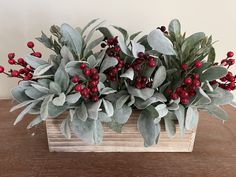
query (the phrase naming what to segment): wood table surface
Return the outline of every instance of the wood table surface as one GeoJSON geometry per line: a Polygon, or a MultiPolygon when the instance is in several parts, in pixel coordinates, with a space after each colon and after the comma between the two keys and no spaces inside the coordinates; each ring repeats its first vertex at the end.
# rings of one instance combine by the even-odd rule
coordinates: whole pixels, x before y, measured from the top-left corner
{"type": "Polygon", "coordinates": [[[9,110],[12,105],[11,101],[7,100],[0,100],[0,177],[99,177],[153,177],[157,176],[172,177],[236,177],[236,109],[229,106],[224,107],[232,119],[224,123],[210,116],[205,113],[201,113],[197,133],[194,149],[193,153],[49,153],[48,148],[45,126],[44,124],[30,130],[26,129],[27,123],[33,118],[29,115],[26,119],[14,127],[13,123],[18,112],[9,113],[9,110]]]}

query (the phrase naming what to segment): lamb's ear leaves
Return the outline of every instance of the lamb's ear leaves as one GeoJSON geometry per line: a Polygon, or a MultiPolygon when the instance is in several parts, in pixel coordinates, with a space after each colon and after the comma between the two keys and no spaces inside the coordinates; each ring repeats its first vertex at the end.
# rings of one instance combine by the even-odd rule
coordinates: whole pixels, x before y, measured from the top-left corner
{"type": "Polygon", "coordinates": [[[24,57],[24,60],[32,67],[36,69],[37,68],[40,66],[49,64],[47,61],[31,55],[28,55],[24,57]]]}
{"type": "Polygon", "coordinates": [[[102,100],[99,100],[99,101],[92,103],[87,103],[86,106],[88,114],[88,117],[91,119],[97,120],[98,116],[98,111],[101,105],[102,100]]]}
{"type": "Polygon", "coordinates": [[[221,78],[226,75],[228,71],[227,70],[227,69],[221,66],[213,66],[209,68],[202,74],[201,78],[200,76],[201,81],[205,81],[206,80],[211,81],[221,78]]]}
{"type": "Polygon", "coordinates": [[[143,54],[145,51],[145,47],[142,45],[133,41],[131,41],[132,47],[132,53],[135,58],[138,58],[138,53],[142,52],[143,54]]]}
{"type": "Polygon", "coordinates": [[[168,30],[171,36],[175,36],[176,37],[180,36],[181,32],[181,25],[178,19],[175,19],[171,21],[169,25],[168,30]]]}
{"type": "Polygon", "coordinates": [[[104,107],[108,117],[111,117],[114,113],[114,109],[112,103],[109,101],[104,99],[102,100],[103,104],[104,107]]]}
{"type": "Polygon", "coordinates": [[[223,109],[216,105],[209,105],[204,108],[208,111],[208,113],[212,115],[216,118],[224,121],[229,119],[228,115],[223,109]]]}
{"type": "Polygon", "coordinates": [[[117,59],[113,57],[106,57],[103,61],[101,65],[100,71],[101,73],[105,71],[105,70],[109,68],[117,65],[118,63],[117,59]]]}
{"type": "Polygon", "coordinates": [[[169,39],[165,36],[161,30],[157,29],[153,30],[148,36],[147,39],[150,46],[155,50],[163,54],[168,55],[175,55],[176,53],[173,48],[173,45],[169,39]]]}
{"type": "Polygon", "coordinates": [[[122,108],[118,109],[115,109],[114,111],[114,115],[113,113],[112,119],[116,121],[115,122],[119,123],[120,124],[125,124],[127,122],[131,115],[132,111],[131,107],[130,107],[125,104],[124,104],[122,108]]]}
{"type": "Polygon", "coordinates": [[[133,68],[129,68],[126,72],[120,75],[120,77],[130,78],[128,79],[133,80],[134,76],[134,72],[133,68]]]}
{"type": "Polygon", "coordinates": [[[208,62],[213,64],[215,60],[216,55],[215,50],[213,47],[211,47],[208,55],[208,61],[207,59],[208,62]]]}
{"type": "Polygon", "coordinates": [[[195,128],[196,128],[196,127],[198,123],[199,117],[199,113],[196,107],[188,107],[186,114],[186,118],[185,125],[186,130],[191,130],[195,128]]]}
{"type": "MultiPolygon", "coordinates": [[[[157,124],[154,123],[154,119],[152,115],[153,114],[151,110],[147,109],[146,109],[142,111],[139,117],[137,124],[139,130],[144,139],[144,146],[146,147],[151,146],[155,144],[159,136],[160,130],[160,125],[159,123],[157,124]]],[[[151,109],[154,111],[155,111],[155,109],[151,109]]]]}
{"type": "Polygon", "coordinates": [[[63,135],[67,138],[70,139],[71,137],[70,122],[71,124],[70,118],[65,118],[67,119],[64,119],[60,126],[60,130],[63,135]]]}
{"type": "Polygon", "coordinates": [[[78,55],[80,55],[82,48],[82,38],[80,33],[69,25],[64,23],[65,24],[62,24],[60,28],[60,32],[62,35],[62,36],[61,40],[68,46],[78,55]]]}
{"type": "Polygon", "coordinates": [[[67,89],[69,85],[70,81],[69,76],[65,70],[65,68],[63,64],[61,62],[61,64],[57,70],[54,77],[54,82],[55,82],[60,86],[62,91],[65,92],[67,89]]]}
{"type": "Polygon", "coordinates": [[[166,77],[166,70],[164,66],[160,66],[156,72],[154,76],[152,88],[156,88],[158,87],[165,81],[166,77]]]}

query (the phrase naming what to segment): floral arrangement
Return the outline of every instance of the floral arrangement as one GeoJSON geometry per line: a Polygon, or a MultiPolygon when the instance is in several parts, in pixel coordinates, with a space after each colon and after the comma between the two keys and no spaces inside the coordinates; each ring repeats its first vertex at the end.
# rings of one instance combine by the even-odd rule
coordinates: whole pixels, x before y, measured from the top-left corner
{"type": "Polygon", "coordinates": [[[219,63],[215,63],[215,51],[213,47],[212,36],[208,37],[202,32],[195,33],[187,37],[185,33],[181,34],[181,26],[179,20],[172,20],[169,25],[168,30],[163,26],[159,27],[148,34],[141,36],[141,32],[129,35],[125,29],[115,26],[106,27],[97,19],[87,24],[84,28],[74,28],[64,23],[60,27],[54,25],[49,29],[53,36],[49,37],[44,33],[36,39],[53,51],[48,60],[43,59],[42,54],[35,51],[34,42],[28,42],[27,46],[33,51],[29,54],[16,60],[15,53],[8,53],[9,65],[16,65],[18,69],[12,69],[6,73],[4,66],[0,66],[0,72],[8,76],[20,79],[17,87],[13,88],[11,92],[14,99],[19,103],[10,110],[13,111],[25,107],[15,120],[15,124],[21,121],[26,114],[35,114],[36,118],[29,123],[28,129],[50,118],[55,118],[61,115],[65,117],[60,127],[62,134],[69,139],[72,132],[87,143],[98,144],[102,142],[103,136],[103,124],[120,133],[123,126],[129,119],[133,111],[140,110],[137,126],[144,139],[144,146],[150,146],[158,142],[160,130],[160,122],[164,123],[168,136],[173,138],[178,123],[182,136],[186,130],[190,130],[196,127],[199,119],[199,111],[205,111],[221,120],[228,120],[227,114],[220,105],[233,104],[233,95],[231,91],[235,90],[235,76],[229,70],[230,66],[234,65],[233,52],[228,52],[226,58],[219,63]],[[119,34],[114,35],[114,31],[119,34]]]}

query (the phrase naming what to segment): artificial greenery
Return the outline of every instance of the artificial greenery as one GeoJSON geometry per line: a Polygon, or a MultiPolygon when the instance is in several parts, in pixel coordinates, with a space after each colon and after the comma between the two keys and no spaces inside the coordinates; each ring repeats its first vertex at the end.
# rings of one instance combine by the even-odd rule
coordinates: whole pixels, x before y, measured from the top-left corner
{"type": "Polygon", "coordinates": [[[164,122],[168,137],[174,137],[176,129],[176,121],[179,125],[181,136],[184,136],[185,130],[190,130],[196,127],[199,119],[199,111],[205,111],[221,120],[227,120],[228,116],[220,106],[232,103],[233,97],[231,90],[235,89],[235,77],[227,69],[235,62],[232,58],[233,53],[229,52],[227,58],[220,64],[215,63],[215,52],[212,41],[212,36],[208,37],[202,32],[187,36],[181,32],[181,26],[179,20],[172,20],[169,25],[168,30],[163,26],[152,31],[147,35],[141,36],[141,31],[131,35],[124,29],[116,26],[106,27],[96,18],[83,28],[74,28],[65,23],[60,26],[52,26],[50,30],[53,36],[48,36],[44,33],[36,39],[53,51],[48,60],[43,59],[40,52],[35,52],[33,41],[27,44],[34,52],[16,61],[14,52],[8,55],[10,64],[22,66],[21,70],[10,70],[8,74],[1,66],[0,72],[12,77],[20,78],[19,84],[11,92],[14,99],[19,103],[10,110],[13,111],[25,107],[16,119],[14,124],[18,123],[28,114],[35,114],[36,118],[28,124],[28,129],[50,118],[56,118],[63,115],[64,119],[61,125],[61,133],[67,138],[71,138],[71,131],[87,143],[94,144],[101,144],[103,137],[103,125],[108,126],[115,131],[121,132],[123,126],[129,119],[133,111],[140,110],[140,115],[137,121],[137,126],[144,139],[144,146],[152,146],[158,142],[160,131],[160,123],[164,122]]]}

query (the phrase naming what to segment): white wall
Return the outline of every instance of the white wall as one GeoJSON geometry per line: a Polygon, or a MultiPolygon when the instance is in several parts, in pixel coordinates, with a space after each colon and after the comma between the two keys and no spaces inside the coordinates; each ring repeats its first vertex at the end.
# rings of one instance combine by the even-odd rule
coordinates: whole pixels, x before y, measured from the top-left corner
{"type": "MultiPolygon", "coordinates": [[[[232,50],[236,52],[236,14],[235,10],[236,4],[236,0],[226,0],[222,1],[210,0],[172,0],[167,1],[163,0],[148,0],[144,1],[138,0],[0,0],[0,65],[7,65],[7,53],[13,51],[19,56],[24,55],[28,50],[25,46],[26,42],[40,35],[41,30],[48,32],[49,27],[53,24],[59,25],[64,22],[77,26],[82,26],[92,19],[98,17],[116,25],[126,28],[130,33],[142,30],[146,33],[160,25],[167,25],[171,19],[176,18],[180,19],[184,31],[188,31],[188,35],[193,32],[203,31],[207,34],[212,34],[215,40],[221,41],[216,44],[217,56],[220,60],[228,50],[232,50]]],[[[4,76],[0,74],[0,98],[7,98],[10,96],[9,91],[13,86],[17,84],[14,79],[9,80],[4,76]]],[[[47,52],[41,44],[37,43],[36,49],[47,52]]]]}

